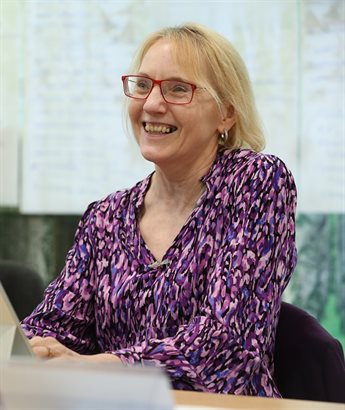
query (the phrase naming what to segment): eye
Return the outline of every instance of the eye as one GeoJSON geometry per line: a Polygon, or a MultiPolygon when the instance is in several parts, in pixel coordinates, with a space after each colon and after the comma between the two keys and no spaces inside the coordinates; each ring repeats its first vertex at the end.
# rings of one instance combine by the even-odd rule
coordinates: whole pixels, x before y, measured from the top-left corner
{"type": "Polygon", "coordinates": [[[190,88],[191,87],[187,84],[183,83],[174,83],[173,85],[172,83],[171,91],[175,93],[184,93],[189,92],[190,88]]]}
{"type": "Polygon", "coordinates": [[[151,86],[151,82],[149,80],[143,79],[137,79],[135,83],[136,88],[141,90],[143,91],[147,91],[151,86]]]}

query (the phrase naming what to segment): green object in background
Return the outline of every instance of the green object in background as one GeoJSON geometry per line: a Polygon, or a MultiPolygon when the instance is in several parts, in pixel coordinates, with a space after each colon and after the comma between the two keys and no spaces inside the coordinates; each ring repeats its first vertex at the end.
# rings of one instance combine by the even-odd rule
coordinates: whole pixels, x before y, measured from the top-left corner
{"type": "Polygon", "coordinates": [[[325,307],[324,316],[321,320],[321,324],[325,327],[332,336],[339,340],[343,347],[345,352],[345,334],[341,327],[341,313],[345,313],[343,308],[343,312],[339,312],[337,305],[337,301],[334,293],[329,296],[328,302],[325,307]]]}

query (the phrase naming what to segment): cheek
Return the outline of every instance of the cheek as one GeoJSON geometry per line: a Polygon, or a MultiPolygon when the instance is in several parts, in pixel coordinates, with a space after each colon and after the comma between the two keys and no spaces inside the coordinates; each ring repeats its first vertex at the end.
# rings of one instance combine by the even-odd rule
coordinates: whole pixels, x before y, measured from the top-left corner
{"type": "Polygon", "coordinates": [[[142,113],[141,105],[136,102],[131,100],[129,103],[128,108],[128,112],[129,118],[132,124],[132,128],[133,127],[137,126],[136,122],[137,123],[140,117],[141,111],[142,113]]]}

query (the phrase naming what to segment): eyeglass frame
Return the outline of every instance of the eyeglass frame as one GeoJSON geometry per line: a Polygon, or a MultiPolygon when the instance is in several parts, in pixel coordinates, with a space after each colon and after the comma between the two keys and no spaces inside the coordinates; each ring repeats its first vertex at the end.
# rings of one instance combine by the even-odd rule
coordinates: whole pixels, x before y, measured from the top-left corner
{"type": "Polygon", "coordinates": [[[150,77],[143,75],[139,75],[132,74],[128,75],[124,75],[121,77],[123,85],[123,90],[125,95],[130,98],[140,100],[146,100],[150,95],[155,85],[159,85],[160,90],[162,97],[166,103],[176,105],[186,105],[191,103],[193,99],[195,90],[200,87],[196,86],[195,84],[191,83],[181,80],[175,80],[169,79],[159,80],[153,79],[150,77]],[[167,81],[176,81],[181,83],[186,84],[192,87],[192,92],[190,100],[187,102],[180,103],[178,102],[173,102],[167,101],[163,93],[162,87],[162,83],[166,82],[167,81]],[[125,88],[125,81],[130,77],[135,77],[144,78],[149,80],[152,81],[152,86],[146,97],[135,97],[127,94],[125,88]]]}

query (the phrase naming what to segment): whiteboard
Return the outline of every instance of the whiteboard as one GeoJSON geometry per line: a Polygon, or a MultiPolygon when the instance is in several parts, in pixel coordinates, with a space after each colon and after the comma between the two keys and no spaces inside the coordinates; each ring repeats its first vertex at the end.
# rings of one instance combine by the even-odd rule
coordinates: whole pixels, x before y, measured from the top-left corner
{"type": "Polygon", "coordinates": [[[16,112],[11,118],[11,129],[18,139],[8,137],[12,142],[12,169],[3,185],[18,187],[18,192],[12,198],[24,213],[55,214],[81,214],[88,204],[116,190],[131,186],[152,171],[153,166],[142,159],[132,137],[125,132],[121,75],[127,73],[134,52],[147,34],[164,26],[193,21],[209,26],[229,38],[244,58],[252,80],[259,110],[264,122],[267,140],[266,151],[280,156],[294,173],[299,189],[299,212],[344,212],[345,195],[344,96],[344,2],[340,1],[168,1],[104,0],[92,1],[56,0],[22,2],[12,0],[19,5],[13,16],[17,22],[10,38],[17,50],[15,64],[21,87],[17,83],[16,98],[16,112]],[[12,182],[17,171],[19,183],[12,182]],[[14,159],[13,152],[17,152],[18,160],[14,159]]]}

